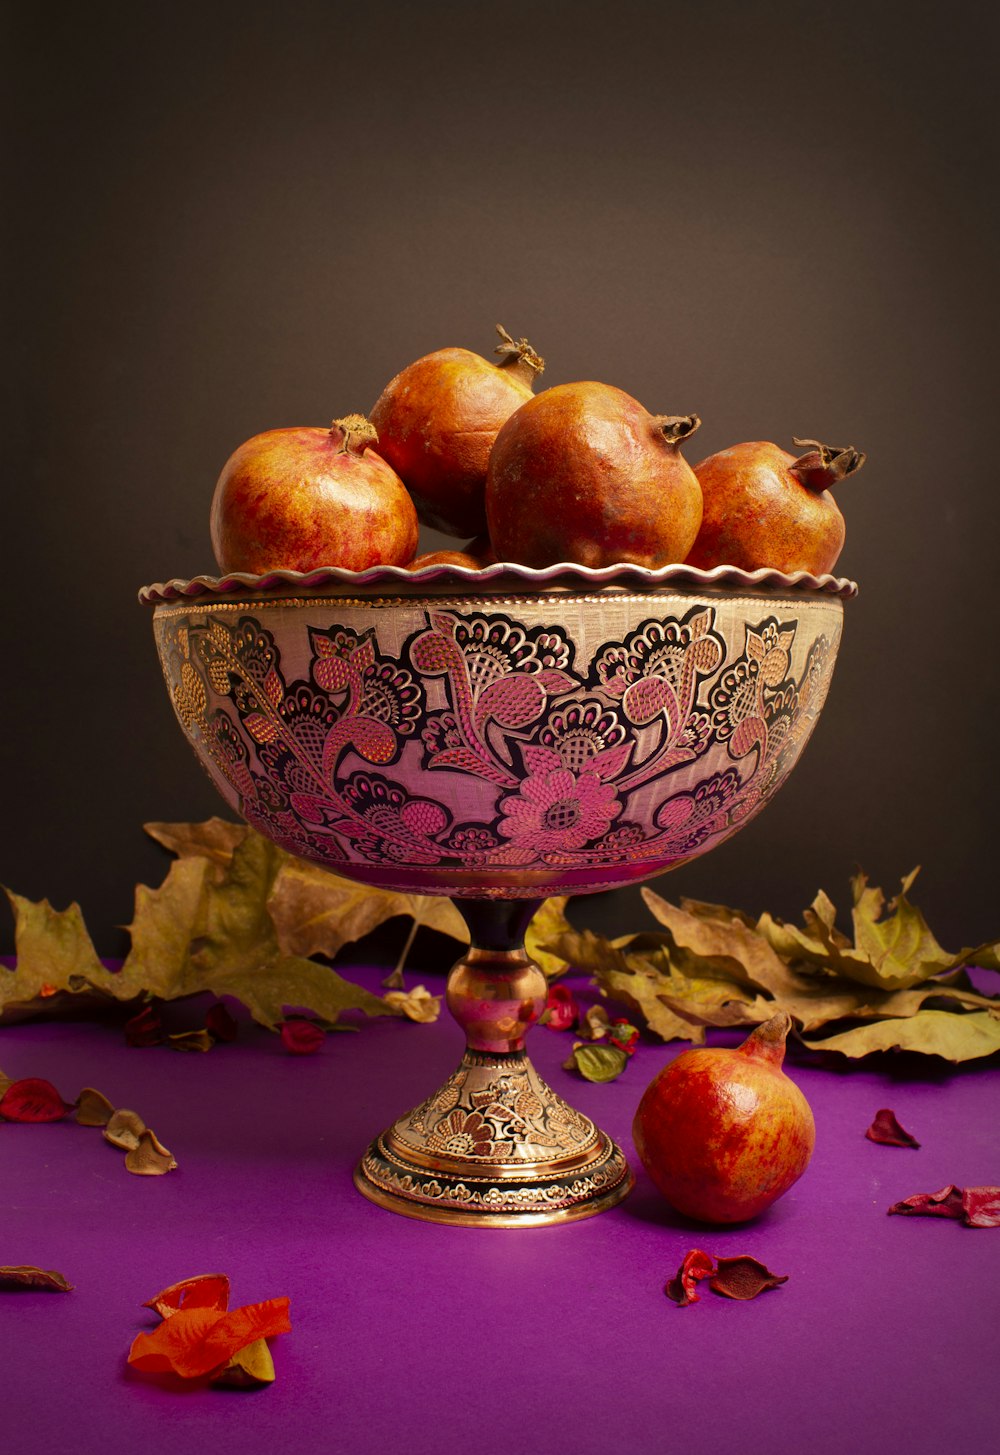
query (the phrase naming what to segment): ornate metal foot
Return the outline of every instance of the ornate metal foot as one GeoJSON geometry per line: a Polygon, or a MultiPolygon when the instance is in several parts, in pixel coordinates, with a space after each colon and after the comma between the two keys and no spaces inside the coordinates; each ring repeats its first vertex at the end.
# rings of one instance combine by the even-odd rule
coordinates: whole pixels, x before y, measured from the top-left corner
{"type": "Polygon", "coordinates": [[[452,970],[447,993],[449,1008],[466,1031],[468,1046],[460,1066],[438,1091],[374,1141],[355,1172],[355,1184],[366,1197],[384,1207],[419,1219],[473,1226],[527,1226],[575,1220],[607,1209],[626,1197],[634,1180],[621,1150],[586,1117],[569,1106],[538,1075],[524,1051],[524,1034],[540,1014],[546,999],[545,977],[516,942],[535,905],[489,905],[490,914],[477,914],[470,903],[462,904],[477,942],[452,970]]]}

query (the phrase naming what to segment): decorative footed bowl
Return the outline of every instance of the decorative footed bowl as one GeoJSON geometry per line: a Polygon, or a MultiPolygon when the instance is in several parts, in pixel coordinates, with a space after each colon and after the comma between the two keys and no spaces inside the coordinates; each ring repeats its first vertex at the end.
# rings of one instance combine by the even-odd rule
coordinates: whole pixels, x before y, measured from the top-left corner
{"type": "Polygon", "coordinates": [[[615,1205],[633,1181],[621,1148],[541,1081],[525,1052],[525,1035],[546,1005],[546,978],[524,952],[523,931],[543,897],[610,889],[654,877],[722,842],[762,809],[791,772],[824,704],[840,639],[844,600],[857,592],[849,581],[766,571],[556,567],[541,571],[500,564],[480,571],[438,566],[415,572],[389,567],[171,581],[142,589],[139,599],[153,606],[157,647],[174,710],[200,761],[229,805],[259,831],[292,853],[374,886],[453,897],[468,922],[472,944],[448,977],[447,1004],[466,1035],[466,1055],[443,1087],[372,1142],[354,1174],[357,1188],[374,1202],[410,1216],[469,1225],[521,1226],[577,1219],[615,1205]]]}

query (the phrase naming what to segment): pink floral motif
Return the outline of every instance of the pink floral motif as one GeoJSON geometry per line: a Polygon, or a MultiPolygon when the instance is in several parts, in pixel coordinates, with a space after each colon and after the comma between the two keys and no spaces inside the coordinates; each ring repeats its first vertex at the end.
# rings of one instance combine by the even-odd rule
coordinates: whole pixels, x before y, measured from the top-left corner
{"type": "Polygon", "coordinates": [[[612,821],[622,810],[613,786],[604,783],[592,772],[577,774],[564,767],[550,771],[535,773],[526,778],[519,793],[502,799],[499,805],[503,817],[498,827],[499,834],[520,844],[530,844],[539,850],[576,850],[607,832],[612,821]]]}

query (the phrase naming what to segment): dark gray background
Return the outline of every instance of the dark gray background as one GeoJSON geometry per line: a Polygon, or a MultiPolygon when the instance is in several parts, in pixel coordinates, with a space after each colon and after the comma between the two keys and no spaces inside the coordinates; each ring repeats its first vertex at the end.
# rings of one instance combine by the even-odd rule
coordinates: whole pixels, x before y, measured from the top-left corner
{"type": "MultiPolygon", "coordinates": [[[[455,343],[489,353],[496,321],[529,338],[549,361],[544,383],[591,377],[620,385],[655,412],[699,412],[705,422],[689,459],[743,439],[811,436],[867,449],[868,467],[840,490],[849,538],[838,569],[859,579],[832,692],[812,743],[784,792],[741,836],[662,882],[661,889],[794,916],[821,885],[842,895],[856,862],[887,887],[921,862],[918,899],[949,946],[1000,934],[995,874],[998,541],[995,238],[996,44],[992,7],[891,0],[862,4],[431,3],[404,5],[92,3],[7,5],[8,303],[0,692],[1,881],[32,898],[79,899],[100,950],[120,953],[135,881],[159,882],[166,863],[140,829],[144,819],[200,819],[222,809],[177,728],[163,688],[139,584],[212,570],[207,508],[218,469],[238,442],[266,427],[311,423],[370,406],[391,374],[425,351],[455,343]]],[[[644,918],[633,891],[579,904],[579,919],[627,930],[644,918]]]]}

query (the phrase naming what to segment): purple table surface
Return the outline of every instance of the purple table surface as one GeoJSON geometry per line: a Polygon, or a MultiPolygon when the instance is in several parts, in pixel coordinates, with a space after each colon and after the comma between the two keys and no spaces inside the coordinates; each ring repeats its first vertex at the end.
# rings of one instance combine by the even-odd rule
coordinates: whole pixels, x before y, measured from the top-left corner
{"type": "MultiPolygon", "coordinates": [[[[119,1024],[31,1023],[0,1029],[0,1064],[9,1077],[46,1076],[71,1100],[85,1084],[138,1111],[176,1154],[180,1169],[158,1179],[131,1176],[98,1132],[67,1123],[0,1126],[0,1262],[60,1269],[76,1287],[74,1293],[0,1292],[0,1437],[10,1455],[200,1450],[434,1453],[467,1447],[481,1455],[738,1450],[744,1455],[974,1452],[1000,1448],[1000,1410],[992,1370],[1000,1357],[1000,1233],[950,1221],[885,1216],[889,1204],[915,1192],[1000,1182],[1000,1079],[996,1062],[960,1068],[883,1055],[864,1064],[790,1056],[788,1068],[813,1105],[819,1138],[812,1164],[800,1182],[756,1224],[713,1230],[675,1217],[640,1170],[634,1194],[615,1210],[577,1224],[522,1230],[448,1228],[400,1217],[371,1205],[352,1188],[351,1169],[369,1139],[430,1092],[458,1063],[462,1037],[447,1015],[429,1027],[392,1019],[364,1023],[359,1034],[332,1034],[315,1057],[291,1057],[272,1034],[243,1023],[239,1040],[202,1055],[126,1048],[119,1024]],[[229,1273],[234,1305],[289,1294],[293,1331],[272,1341],[277,1381],[261,1391],[167,1390],[127,1369],[130,1340],[157,1320],[140,1305],[167,1284],[209,1270],[229,1273]],[[683,1310],[664,1297],[663,1285],[692,1246],[720,1255],[751,1253],[789,1281],[746,1304],[705,1292],[683,1310]],[[923,1143],[918,1151],[873,1145],[863,1132],[884,1105],[923,1143]]],[[[595,1087],[560,1069],[572,1037],[539,1027],[528,1040],[534,1061],[548,1081],[632,1151],[630,1124],[644,1085],[682,1046],[643,1044],[619,1082],[595,1087]]],[[[337,966],[377,989],[374,967],[337,966]]],[[[197,1006],[172,1009],[192,1024],[197,1006]]]]}

